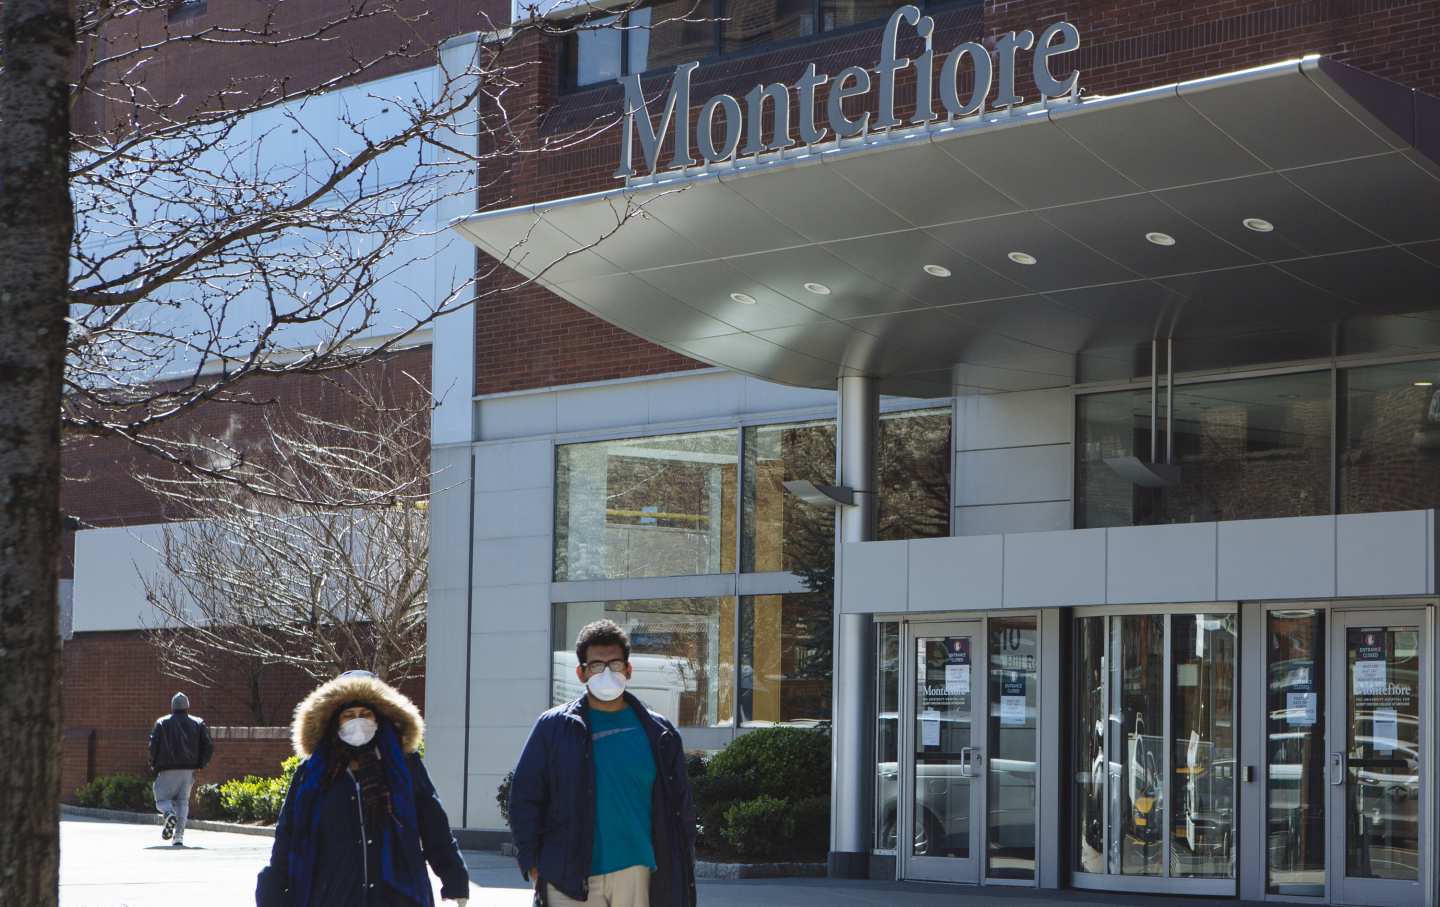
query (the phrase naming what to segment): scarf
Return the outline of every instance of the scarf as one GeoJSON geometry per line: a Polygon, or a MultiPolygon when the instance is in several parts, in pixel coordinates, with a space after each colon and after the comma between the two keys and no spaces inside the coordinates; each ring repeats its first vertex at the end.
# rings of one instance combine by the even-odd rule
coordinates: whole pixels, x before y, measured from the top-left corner
{"type": "MultiPolygon", "coordinates": [[[[363,748],[371,753],[356,772],[365,802],[367,830],[379,842],[381,877],[391,888],[421,907],[433,907],[433,895],[423,859],[412,776],[393,724],[383,718],[377,718],[379,729],[372,743],[363,748]],[[372,807],[381,820],[372,824],[372,807]]],[[[315,883],[315,870],[322,812],[320,807],[330,782],[348,766],[353,751],[331,733],[295,773],[287,859],[291,901],[297,907],[308,905],[315,883]]]]}

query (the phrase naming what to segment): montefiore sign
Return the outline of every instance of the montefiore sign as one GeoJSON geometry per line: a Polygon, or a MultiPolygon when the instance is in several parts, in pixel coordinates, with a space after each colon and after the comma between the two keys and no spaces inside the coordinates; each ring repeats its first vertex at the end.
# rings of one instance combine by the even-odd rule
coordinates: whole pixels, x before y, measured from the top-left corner
{"type": "Polygon", "coordinates": [[[994,55],[983,45],[967,41],[949,50],[936,78],[933,43],[934,21],[911,4],[896,9],[884,27],[875,74],[878,79],[878,112],[846,116],[844,100],[868,95],[872,87],[872,71],[860,66],[847,67],[832,77],[810,63],[793,87],[783,83],[757,84],[742,100],[722,92],[701,105],[692,144],[700,159],[691,154],[692,138],[689,126],[690,79],[699,61],[679,65],[654,119],[637,74],[619,78],[625,93],[618,178],[634,177],[634,140],[638,136],[647,174],[657,172],[661,148],[674,130],[671,170],[755,156],[801,144],[808,146],[833,138],[846,139],[903,125],[895,113],[896,75],[910,66],[916,71],[916,110],[907,125],[924,126],[943,118],[947,121],[1020,105],[1023,99],[1015,91],[1016,65],[1021,52],[1029,52],[1034,84],[1045,99],[1073,94],[1079,81],[1078,69],[1058,78],[1051,72],[1051,59],[1080,49],[1080,32],[1071,22],[1054,22],[1037,35],[1029,30],[1000,34],[995,40],[994,55]],[[902,25],[912,27],[925,49],[914,60],[895,56],[902,25]],[[816,122],[815,107],[817,88],[829,84],[824,125],[816,122]],[[961,98],[960,77],[966,71],[973,73],[973,88],[961,98]],[[798,123],[791,129],[792,90],[798,101],[798,123]],[[934,93],[937,89],[944,114],[936,113],[934,93]],[[769,109],[769,139],[765,134],[767,101],[769,109]]]}

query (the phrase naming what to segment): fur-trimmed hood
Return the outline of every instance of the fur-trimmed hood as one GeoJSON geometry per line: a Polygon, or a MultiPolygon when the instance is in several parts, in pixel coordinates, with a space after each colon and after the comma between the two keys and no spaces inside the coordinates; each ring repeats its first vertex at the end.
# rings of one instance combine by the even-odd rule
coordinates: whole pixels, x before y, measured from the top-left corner
{"type": "Polygon", "coordinates": [[[316,750],[330,728],[332,718],[342,705],[357,701],[366,703],[394,725],[405,753],[417,753],[423,740],[424,723],[418,707],[406,696],[373,675],[347,674],[325,683],[312,692],[296,707],[292,729],[292,742],[297,755],[306,759],[316,750]]]}

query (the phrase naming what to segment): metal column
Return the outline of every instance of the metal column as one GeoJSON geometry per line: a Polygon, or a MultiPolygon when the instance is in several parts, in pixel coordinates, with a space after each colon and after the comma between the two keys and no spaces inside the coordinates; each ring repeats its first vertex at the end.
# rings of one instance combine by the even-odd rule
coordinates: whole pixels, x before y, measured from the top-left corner
{"type": "Polygon", "coordinates": [[[879,422],[879,397],[876,379],[865,377],[845,377],[838,380],[837,423],[837,482],[854,491],[855,505],[838,507],[835,560],[835,615],[833,661],[832,783],[832,828],[829,870],[832,877],[859,878],[868,876],[873,797],[870,720],[872,715],[874,639],[870,613],[844,613],[840,606],[843,549],[847,542],[874,541],[877,526],[876,457],[879,422]]]}

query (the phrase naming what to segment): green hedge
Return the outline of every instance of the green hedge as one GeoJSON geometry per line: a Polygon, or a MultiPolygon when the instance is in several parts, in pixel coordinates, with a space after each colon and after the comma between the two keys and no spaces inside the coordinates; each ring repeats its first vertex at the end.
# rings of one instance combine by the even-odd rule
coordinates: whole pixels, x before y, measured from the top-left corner
{"type": "Polygon", "coordinates": [[[76,796],[80,804],[87,807],[137,812],[153,812],[155,808],[152,783],[147,779],[131,774],[120,773],[99,777],[76,790],[76,796]]]}
{"type": "Polygon", "coordinates": [[[695,798],[701,855],[714,859],[762,862],[823,861],[828,850],[830,795],[830,738],[824,730],[778,727],[755,730],[743,735],[706,761],[691,756],[689,768],[695,798]]]}
{"type": "Polygon", "coordinates": [[[201,801],[207,808],[212,807],[217,810],[215,817],[223,820],[272,824],[277,821],[293,776],[301,760],[293,755],[282,762],[280,775],[276,777],[248,776],[205,787],[215,790],[201,790],[201,801]]]}

